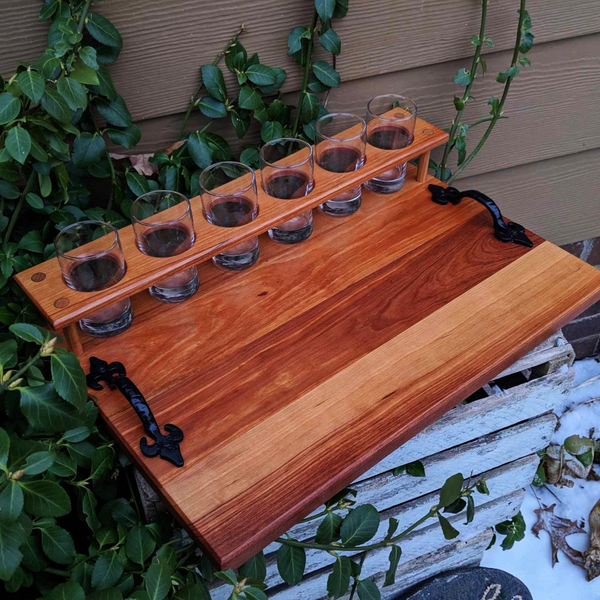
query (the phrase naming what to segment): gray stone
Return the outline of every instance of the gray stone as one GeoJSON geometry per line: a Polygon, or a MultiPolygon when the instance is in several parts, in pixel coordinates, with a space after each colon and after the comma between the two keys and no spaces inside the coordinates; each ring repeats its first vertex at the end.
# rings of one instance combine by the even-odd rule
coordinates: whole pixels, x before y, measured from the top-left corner
{"type": "Polygon", "coordinates": [[[395,600],[533,600],[530,592],[520,580],[506,572],[500,570],[480,567],[475,567],[450,571],[429,579],[425,581],[396,597],[395,600]]]}

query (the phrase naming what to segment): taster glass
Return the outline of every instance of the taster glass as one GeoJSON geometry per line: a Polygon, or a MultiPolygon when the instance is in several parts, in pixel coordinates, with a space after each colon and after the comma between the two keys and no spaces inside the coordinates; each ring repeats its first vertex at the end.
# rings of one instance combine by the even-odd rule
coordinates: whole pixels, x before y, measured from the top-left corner
{"type": "MultiPolygon", "coordinates": [[[[219,162],[205,169],[200,175],[201,199],[206,220],[213,225],[221,227],[237,227],[245,225],[253,221],[258,215],[259,210],[256,183],[256,176],[254,170],[246,165],[238,162],[219,162]]],[[[212,259],[215,265],[226,270],[240,271],[251,267],[259,258],[258,236],[252,236],[239,244],[226,250],[212,259]]]]}
{"type": "MultiPolygon", "coordinates": [[[[181,254],[193,246],[195,235],[190,203],[187,197],[177,192],[164,190],[158,190],[146,193],[136,199],[131,206],[131,214],[137,247],[144,254],[154,257],[168,257],[181,254]]],[[[199,285],[197,267],[192,267],[164,279],[149,288],[149,293],[159,301],[172,303],[186,300],[197,292],[199,285]]]]}
{"type": "MultiPolygon", "coordinates": [[[[82,292],[93,292],[107,289],[117,284],[125,275],[126,265],[117,230],[109,224],[98,221],[83,221],[68,226],[60,231],[55,241],[55,248],[64,281],[69,288],[82,292]]],[[[99,310],[78,321],[83,332],[95,337],[111,337],[124,331],[132,324],[133,314],[129,299],[124,299],[99,310]]]]}
{"type": "MultiPolygon", "coordinates": [[[[273,197],[284,200],[300,198],[309,194],[314,186],[314,163],[312,146],[303,140],[292,138],[281,138],[270,141],[260,149],[261,177],[261,183],[263,191],[273,197]]],[[[269,230],[268,234],[275,241],[286,244],[294,244],[306,240],[312,234],[313,228],[312,209],[280,224],[269,230]]]]}
{"type": "MultiPolygon", "coordinates": [[[[400,95],[388,94],[374,97],[367,103],[367,142],[374,147],[386,150],[397,150],[407,147],[413,142],[414,132],[417,115],[417,106],[412,100],[400,95]],[[393,113],[384,115],[393,109],[393,113]]],[[[398,191],[403,187],[406,173],[406,162],[378,175],[364,184],[367,188],[377,193],[386,194],[398,191]]]]}
{"type": "MultiPolygon", "coordinates": [[[[325,170],[338,173],[352,172],[361,168],[365,162],[366,132],[366,122],[361,118],[349,113],[329,113],[318,120],[316,126],[316,138],[317,144],[315,150],[317,164],[325,170]]],[[[357,211],[361,204],[361,186],[358,185],[323,203],[319,207],[324,213],[334,216],[347,216],[357,211]]]]}

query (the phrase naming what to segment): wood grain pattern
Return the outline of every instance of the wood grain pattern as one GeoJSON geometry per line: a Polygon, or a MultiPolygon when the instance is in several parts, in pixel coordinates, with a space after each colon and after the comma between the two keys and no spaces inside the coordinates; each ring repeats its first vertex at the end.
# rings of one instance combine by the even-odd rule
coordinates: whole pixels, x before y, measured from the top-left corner
{"type": "MultiPolygon", "coordinates": [[[[216,227],[208,223],[204,217],[200,198],[193,198],[191,204],[196,240],[192,248],[176,256],[165,258],[154,258],[141,253],[137,247],[132,226],[124,227],[118,232],[127,265],[127,272],[115,286],[94,292],[79,292],[67,287],[63,280],[58,260],[52,259],[15,275],[16,280],[53,328],[60,329],[106,306],[146,289],[166,276],[179,272],[208,259],[248,238],[264,232],[279,223],[317,206],[326,200],[367,180],[390,167],[416,157],[443,143],[448,138],[448,134],[417,118],[413,142],[409,147],[395,151],[382,150],[367,144],[365,165],[359,170],[349,173],[336,173],[323,170],[315,164],[315,187],[309,195],[293,200],[281,200],[270,196],[263,192],[258,181],[258,200],[260,212],[257,218],[249,224],[235,228],[216,227]],[[39,272],[46,275],[43,279],[39,277],[39,272]]],[[[228,193],[229,188],[235,189],[236,181],[221,187],[228,193]]]]}
{"type": "MultiPolygon", "coordinates": [[[[112,0],[99,5],[96,10],[113,21],[124,37],[124,50],[111,70],[117,86],[136,120],[184,111],[190,97],[198,82],[198,66],[210,62],[243,21],[248,29],[242,40],[250,52],[257,52],[266,64],[286,68],[288,75],[285,90],[298,89],[302,72],[287,55],[287,34],[296,25],[309,26],[312,4],[288,0],[258,0],[252,3],[241,3],[237,0],[208,1],[182,0],[166,3],[161,0],[131,0],[125,3],[112,0]]],[[[418,2],[406,0],[353,0],[347,18],[334,23],[344,45],[337,63],[344,81],[462,58],[473,54],[468,38],[477,32],[480,6],[470,0],[441,0],[418,2]]],[[[4,26],[0,50],[0,74],[12,74],[20,60],[35,60],[43,50],[48,24],[37,22],[40,0],[20,0],[18,11],[10,1],[0,4],[0,21],[4,26]]],[[[600,31],[600,16],[596,0],[578,0],[576,11],[567,3],[556,0],[529,0],[528,7],[534,21],[536,44],[600,31]]],[[[497,49],[503,50],[512,47],[516,22],[516,9],[510,2],[490,3],[488,29],[497,49]]],[[[318,58],[330,58],[318,48],[318,58]]],[[[237,87],[228,80],[228,87],[237,93],[237,87]]]]}
{"type": "Polygon", "coordinates": [[[96,355],[106,360],[123,360],[136,384],[145,392],[159,421],[176,423],[187,433],[182,448],[187,464],[179,470],[162,461],[143,459],[139,453],[140,426],[126,402],[117,394],[101,391],[98,404],[110,427],[195,538],[201,541],[221,567],[239,565],[333,494],[463,399],[600,297],[600,272],[532,234],[536,246],[531,250],[495,240],[486,210],[474,202],[442,207],[433,204],[424,183],[420,186],[385,198],[365,191],[363,208],[347,221],[317,215],[315,233],[308,242],[291,247],[274,246],[255,269],[242,274],[218,273],[203,281],[200,293],[183,305],[152,310],[150,300],[141,300],[140,322],[115,340],[84,340],[85,357],[96,355]]]}

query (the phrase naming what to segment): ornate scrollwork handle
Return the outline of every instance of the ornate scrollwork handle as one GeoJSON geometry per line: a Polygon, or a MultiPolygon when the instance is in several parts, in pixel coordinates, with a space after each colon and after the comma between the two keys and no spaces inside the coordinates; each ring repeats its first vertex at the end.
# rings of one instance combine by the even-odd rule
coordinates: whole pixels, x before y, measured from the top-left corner
{"type": "Polygon", "coordinates": [[[183,466],[184,462],[179,446],[184,436],[180,428],[172,424],[165,424],[164,428],[169,434],[163,434],[147,402],[142,394],[132,381],[126,375],[125,366],[119,362],[108,363],[96,357],[90,357],[90,373],[86,375],[87,386],[95,390],[101,390],[103,386],[99,383],[104,380],[111,390],[118,389],[131,405],[135,411],[143,425],[145,432],[154,440],[154,444],[149,444],[145,436],[140,439],[140,447],[143,454],[148,457],[153,457],[157,455],[179,467],[183,466]]]}
{"type": "Polygon", "coordinates": [[[525,228],[519,224],[511,221],[505,222],[498,205],[488,196],[476,190],[469,190],[462,192],[453,187],[446,187],[430,184],[428,187],[432,194],[432,200],[437,203],[443,205],[450,203],[455,205],[459,204],[462,199],[468,197],[473,199],[485,206],[492,216],[495,235],[500,241],[506,242],[510,242],[528,247],[533,247],[533,243],[525,233],[525,228]]]}

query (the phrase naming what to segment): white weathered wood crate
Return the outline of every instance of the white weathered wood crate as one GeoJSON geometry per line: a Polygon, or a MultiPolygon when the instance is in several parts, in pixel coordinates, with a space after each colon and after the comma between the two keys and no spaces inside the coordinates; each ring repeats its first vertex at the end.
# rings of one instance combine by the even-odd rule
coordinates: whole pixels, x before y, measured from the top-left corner
{"type": "MultiPolygon", "coordinates": [[[[465,477],[487,478],[490,496],[476,495],[477,510],[474,521],[466,527],[464,513],[451,517],[461,535],[451,542],[445,541],[437,522],[427,522],[410,534],[402,543],[402,558],[398,568],[396,584],[383,589],[382,598],[388,598],[424,579],[450,568],[478,564],[491,537],[491,527],[517,513],[521,505],[524,489],[532,480],[539,462],[536,452],[547,446],[557,423],[553,411],[572,390],[574,351],[559,332],[507,369],[465,403],[461,404],[396,450],[351,484],[357,491],[357,503],[372,503],[381,514],[382,523],[374,541],[382,539],[387,531],[387,518],[394,517],[400,521],[399,532],[425,514],[436,501],[441,486],[450,475],[461,471],[465,477]],[[404,473],[394,477],[394,468],[417,460],[424,464],[426,477],[416,478],[404,473]]],[[[306,574],[301,583],[291,589],[283,583],[277,571],[275,552],[280,544],[274,543],[266,547],[268,596],[277,600],[319,600],[326,597],[326,581],[334,559],[328,553],[314,550],[307,551],[306,574]]],[[[389,549],[369,552],[364,564],[361,577],[371,577],[380,584],[388,565],[389,549]]],[[[149,517],[160,508],[160,501],[140,477],[140,492],[149,517]]],[[[297,540],[313,539],[319,520],[297,524],[290,532],[297,540]]],[[[210,593],[215,600],[226,600],[231,588],[216,583],[210,593]]]]}

